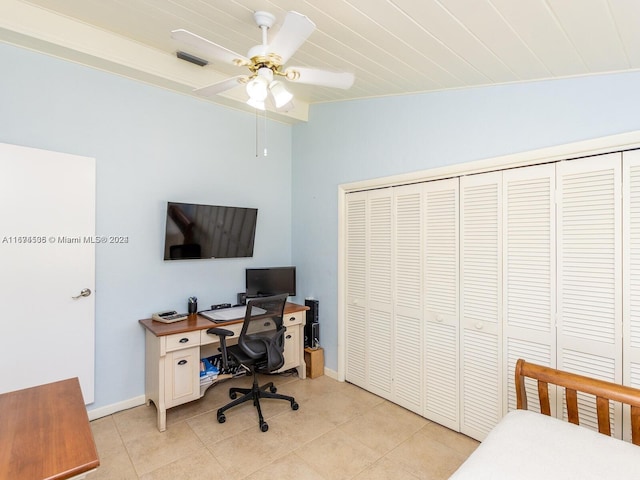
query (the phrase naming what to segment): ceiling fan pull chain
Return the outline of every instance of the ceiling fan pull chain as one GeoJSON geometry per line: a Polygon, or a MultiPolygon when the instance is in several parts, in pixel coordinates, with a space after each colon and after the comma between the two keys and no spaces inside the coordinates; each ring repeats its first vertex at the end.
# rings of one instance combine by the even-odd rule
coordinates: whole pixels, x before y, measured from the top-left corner
{"type": "Polygon", "coordinates": [[[263,137],[264,141],[263,156],[266,157],[268,152],[267,151],[267,111],[265,108],[264,113],[264,133],[263,137]]]}

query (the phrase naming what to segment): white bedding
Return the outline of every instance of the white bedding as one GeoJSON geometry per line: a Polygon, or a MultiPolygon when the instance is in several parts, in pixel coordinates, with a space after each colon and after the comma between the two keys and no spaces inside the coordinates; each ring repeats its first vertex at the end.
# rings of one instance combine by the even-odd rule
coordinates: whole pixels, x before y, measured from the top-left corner
{"type": "Polygon", "coordinates": [[[626,479],[640,479],[640,447],[561,420],[525,410],[515,410],[506,415],[462,466],[449,479],[454,480],[478,480],[489,479],[493,480],[562,479],[598,480],[609,479],[621,480],[626,479]]]}

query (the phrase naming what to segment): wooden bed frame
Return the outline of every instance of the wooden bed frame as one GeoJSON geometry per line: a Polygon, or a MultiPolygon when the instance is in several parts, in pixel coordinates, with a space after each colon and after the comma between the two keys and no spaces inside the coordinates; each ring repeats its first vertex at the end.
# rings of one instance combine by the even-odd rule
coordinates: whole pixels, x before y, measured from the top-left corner
{"type": "Polygon", "coordinates": [[[623,403],[631,406],[631,421],[632,443],[640,446],[640,389],[634,388],[592,378],[526,362],[521,358],[516,363],[515,376],[515,381],[518,409],[527,409],[527,396],[525,388],[525,376],[537,380],[539,400],[542,414],[551,415],[548,387],[549,384],[564,387],[567,406],[568,422],[579,425],[577,392],[581,392],[595,395],[598,421],[598,429],[600,433],[611,436],[609,405],[609,400],[623,403]]]}

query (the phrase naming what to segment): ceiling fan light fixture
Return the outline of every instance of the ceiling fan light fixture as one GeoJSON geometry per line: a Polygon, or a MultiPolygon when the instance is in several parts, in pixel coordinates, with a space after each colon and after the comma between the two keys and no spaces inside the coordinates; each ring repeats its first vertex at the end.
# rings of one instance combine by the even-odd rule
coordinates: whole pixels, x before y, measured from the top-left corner
{"type": "Polygon", "coordinates": [[[285,87],[283,83],[279,81],[274,81],[269,85],[269,89],[273,97],[276,108],[280,108],[290,103],[293,98],[293,94],[288,91],[285,87]]]}
{"type": "Polygon", "coordinates": [[[267,79],[259,75],[248,82],[246,86],[246,91],[252,101],[259,102],[263,102],[267,98],[268,92],[268,87],[269,83],[267,79]]]}

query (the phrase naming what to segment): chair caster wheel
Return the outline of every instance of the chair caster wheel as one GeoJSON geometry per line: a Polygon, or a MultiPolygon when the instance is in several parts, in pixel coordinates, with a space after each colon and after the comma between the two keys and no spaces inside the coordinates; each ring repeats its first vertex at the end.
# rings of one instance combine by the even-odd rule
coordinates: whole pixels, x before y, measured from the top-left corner
{"type": "Polygon", "coordinates": [[[217,417],[218,422],[221,423],[225,423],[226,419],[226,418],[224,414],[218,414],[217,417]]]}
{"type": "Polygon", "coordinates": [[[260,430],[263,432],[267,432],[269,428],[268,424],[265,422],[264,422],[260,424],[260,430]]]}
{"type": "Polygon", "coordinates": [[[270,392],[272,393],[276,393],[277,392],[277,388],[275,386],[271,386],[270,388],[270,392]]]}
{"type": "Polygon", "coordinates": [[[299,404],[296,402],[292,402],[291,405],[292,410],[294,410],[294,411],[299,409],[299,404]]]}
{"type": "Polygon", "coordinates": [[[237,393],[235,392],[231,392],[230,391],[229,396],[232,400],[237,398],[237,393]]]}

